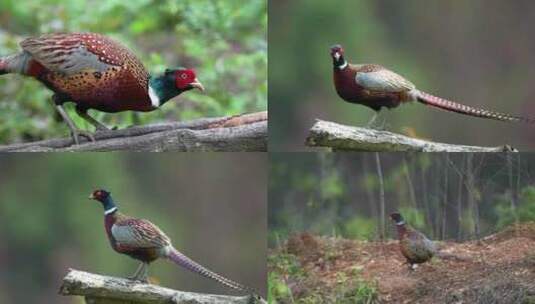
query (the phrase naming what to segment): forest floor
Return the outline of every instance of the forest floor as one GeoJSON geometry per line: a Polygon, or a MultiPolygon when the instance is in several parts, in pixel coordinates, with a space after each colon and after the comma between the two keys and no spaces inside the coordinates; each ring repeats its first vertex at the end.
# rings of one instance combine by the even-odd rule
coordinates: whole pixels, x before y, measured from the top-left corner
{"type": "Polygon", "coordinates": [[[269,269],[270,297],[271,303],[449,303],[522,304],[535,303],[535,222],[511,226],[502,231],[479,240],[460,243],[447,241],[439,243],[440,251],[457,258],[434,258],[429,262],[421,265],[413,271],[409,270],[395,240],[380,242],[357,241],[331,237],[321,237],[306,233],[293,235],[279,248],[270,252],[268,265],[269,269]]]}

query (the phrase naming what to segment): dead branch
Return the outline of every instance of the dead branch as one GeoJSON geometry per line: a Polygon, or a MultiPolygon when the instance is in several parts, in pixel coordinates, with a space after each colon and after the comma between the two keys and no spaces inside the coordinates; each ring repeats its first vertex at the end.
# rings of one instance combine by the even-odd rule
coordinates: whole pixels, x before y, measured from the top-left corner
{"type": "Polygon", "coordinates": [[[52,139],[29,143],[0,146],[0,152],[41,152],[64,151],[152,151],[156,152],[165,151],[267,151],[267,138],[268,134],[267,117],[267,112],[256,113],[217,118],[204,118],[191,121],[155,124],[144,126],[137,126],[119,130],[100,131],[95,134],[96,142],[88,142],[84,137],[81,145],[73,145],[71,138],[52,139]]]}
{"type": "Polygon", "coordinates": [[[517,152],[515,149],[507,145],[496,147],[486,147],[458,145],[434,142],[421,139],[417,139],[390,132],[358,127],[348,126],[321,120],[317,120],[311,129],[309,135],[306,140],[306,145],[313,147],[325,147],[330,148],[336,151],[363,151],[386,152],[402,152],[406,151],[425,152],[517,152]]]}
{"type": "Polygon", "coordinates": [[[126,279],[95,274],[71,269],[64,278],[59,293],[66,296],[84,296],[87,304],[142,304],[140,303],[163,304],[234,304],[265,303],[264,300],[255,295],[243,296],[231,296],[204,294],[180,291],[149,284],[142,283],[126,279]]]}

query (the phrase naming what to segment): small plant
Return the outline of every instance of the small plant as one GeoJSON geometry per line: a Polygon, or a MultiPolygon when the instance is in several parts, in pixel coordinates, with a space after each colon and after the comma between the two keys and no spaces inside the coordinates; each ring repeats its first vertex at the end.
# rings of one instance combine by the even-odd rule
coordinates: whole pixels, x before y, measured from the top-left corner
{"type": "Polygon", "coordinates": [[[295,255],[291,254],[281,253],[276,254],[268,256],[268,263],[269,267],[276,271],[278,273],[294,277],[304,277],[305,273],[300,264],[300,263],[295,255]]]}
{"type": "Polygon", "coordinates": [[[377,282],[369,282],[362,280],[358,280],[356,286],[351,294],[349,294],[348,300],[351,300],[345,303],[364,304],[370,304],[379,303],[378,297],[377,282]]]}
{"type": "Polygon", "coordinates": [[[291,290],[282,277],[278,274],[274,272],[270,272],[268,276],[268,303],[278,303],[280,302],[285,303],[289,303],[293,302],[292,298],[293,299],[291,290]]]}
{"type": "Polygon", "coordinates": [[[373,219],[369,219],[358,215],[344,223],[344,228],[345,234],[352,239],[367,240],[373,239],[377,229],[376,223],[373,219]]]}

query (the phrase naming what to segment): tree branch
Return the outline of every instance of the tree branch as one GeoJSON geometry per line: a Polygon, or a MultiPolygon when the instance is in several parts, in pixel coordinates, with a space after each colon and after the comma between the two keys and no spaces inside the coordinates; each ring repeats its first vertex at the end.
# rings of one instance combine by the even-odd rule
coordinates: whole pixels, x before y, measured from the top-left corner
{"type": "Polygon", "coordinates": [[[485,147],[458,145],[434,142],[409,137],[391,132],[343,125],[318,119],[311,129],[309,135],[306,140],[306,145],[312,147],[327,147],[339,151],[351,151],[400,152],[406,151],[427,152],[517,152],[517,150],[507,145],[496,147],[485,147]]]}
{"type": "Polygon", "coordinates": [[[84,296],[87,304],[142,304],[140,303],[163,304],[232,304],[267,303],[256,295],[242,296],[231,296],[204,294],[180,291],[149,284],[137,282],[126,279],[101,275],[70,269],[68,273],[64,278],[59,293],[66,296],[75,295],[84,296]]]}
{"type": "Polygon", "coordinates": [[[63,151],[117,151],[121,150],[138,151],[267,151],[267,112],[259,112],[257,113],[217,118],[205,118],[184,122],[175,122],[131,127],[126,129],[95,132],[96,142],[88,142],[84,137],[81,145],[73,145],[70,138],[53,139],[29,143],[0,146],[0,152],[40,152],[63,151]]]}

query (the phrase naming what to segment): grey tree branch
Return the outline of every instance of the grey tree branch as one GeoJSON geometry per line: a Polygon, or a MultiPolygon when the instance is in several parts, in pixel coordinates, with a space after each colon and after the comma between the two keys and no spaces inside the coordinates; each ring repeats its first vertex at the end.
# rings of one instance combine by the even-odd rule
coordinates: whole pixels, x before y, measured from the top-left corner
{"type": "Polygon", "coordinates": [[[321,120],[317,120],[310,130],[309,135],[306,140],[306,145],[313,147],[326,147],[338,151],[356,151],[397,152],[409,151],[424,152],[516,152],[515,149],[507,145],[496,147],[486,147],[458,145],[434,142],[420,139],[417,139],[390,132],[358,127],[349,126],[321,120]]]}
{"type": "Polygon", "coordinates": [[[90,142],[86,141],[79,145],[73,145],[70,138],[53,139],[29,143],[0,146],[0,152],[40,152],[63,151],[118,151],[122,150],[139,151],[266,151],[268,134],[267,112],[258,112],[258,113],[216,118],[204,118],[192,121],[164,123],[144,126],[137,126],[120,130],[100,131],[95,134],[96,142],[90,142]]]}
{"type": "Polygon", "coordinates": [[[100,275],[71,269],[64,278],[59,293],[66,296],[76,295],[77,296],[84,296],[87,304],[142,304],[140,303],[163,304],[232,304],[265,303],[265,301],[253,295],[245,296],[235,296],[215,295],[186,292],[171,289],[149,284],[141,283],[121,278],[100,275]]]}

